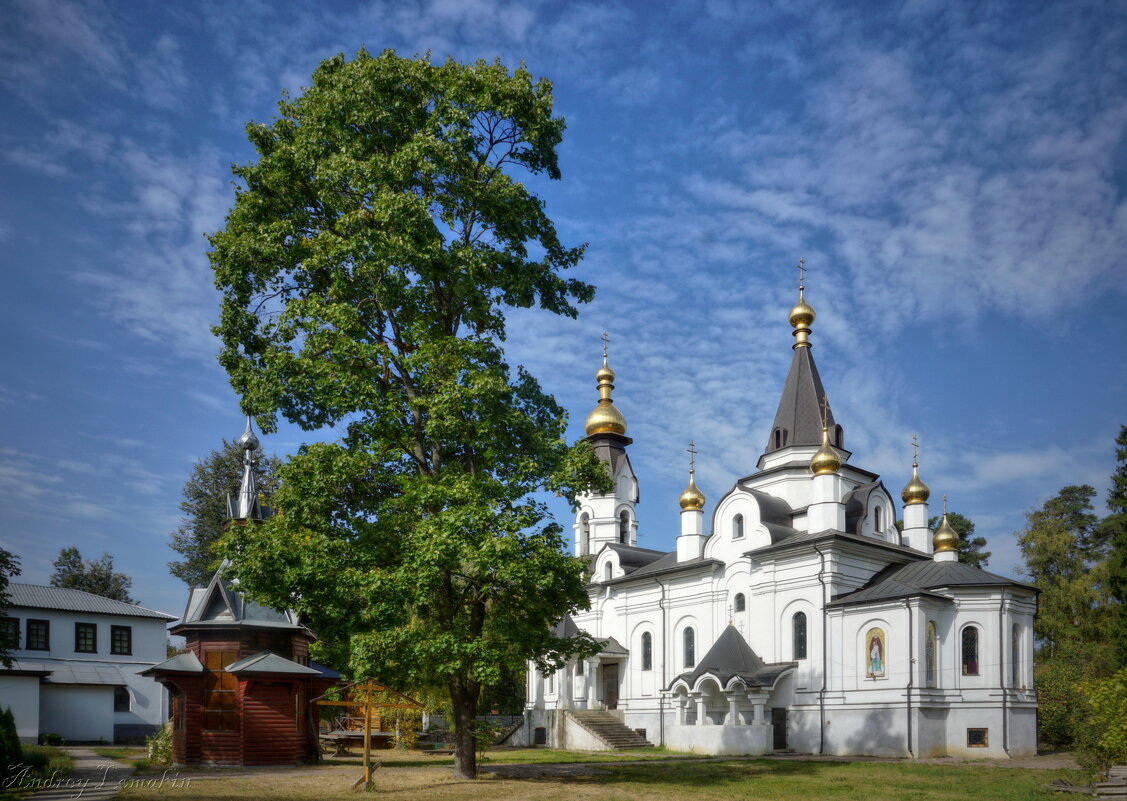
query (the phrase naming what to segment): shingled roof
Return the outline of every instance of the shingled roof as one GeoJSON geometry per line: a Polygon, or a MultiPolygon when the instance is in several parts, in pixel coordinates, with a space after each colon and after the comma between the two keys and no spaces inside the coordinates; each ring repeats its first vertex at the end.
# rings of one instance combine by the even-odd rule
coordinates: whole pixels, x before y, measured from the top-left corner
{"type": "Polygon", "coordinates": [[[684,681],[692,688],[697,680],[706,674],[716,679],[722,689],[736,676],[748,687],[771,687],[782,674],[796,666],[797,662],[766,663],[757,655],[734,626],[729,624],[703,658],[699,660],[694,670],[680,674],[670,683],[670,688],[679,681],[684,681]]]}
{"type": "Polygon", "coordinates": [[[9,607],[19,607],[48,609],[88,613],[174,620],[176,616],[79,590],[40,585],[13,583],[9,585],[9,607]]]}
{"type": "MultiPolygon", "coordinates": [[[[764,454],[775,452],[774,431],[781,428],[785,435],[785,440],[780,447],[820,445],[823,425],[822,418],[823,402],[826,394],[809,347],[796,347],[775,418],[770,431],[764,454]]],[[[836,425],[831,408],[828,412],[828,427],[832,433],[836,425]]]]}
{"type": "Polygon", "coordinates": [[[857,590],[834,598],[829,605],[852,605],[922,595],[949,600],[946,596],[933,591],[942,588],[965,586],[1014,586],[1035,590],[1033,586],[956,561],[940,562],[928,559],[903,565],[892,565],[874,575],[865,586],[857,590]]]}

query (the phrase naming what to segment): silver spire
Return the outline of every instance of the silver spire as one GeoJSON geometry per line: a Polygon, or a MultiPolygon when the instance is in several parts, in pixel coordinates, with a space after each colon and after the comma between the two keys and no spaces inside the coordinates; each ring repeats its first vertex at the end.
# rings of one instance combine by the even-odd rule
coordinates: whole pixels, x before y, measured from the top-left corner
{"type": "Polygon", "coordinates": [[[230,518],[236,520],[263,520],[262,512],[258,499],[258,491],[256,478],[254,452],[259,446],[259,440],[253,431],[251,418],[247,416],[245,430],[237,441],[240,446],[244,451],[243,472],[240,487],[235,504],[228,503],[228,513],[230,518]]]}

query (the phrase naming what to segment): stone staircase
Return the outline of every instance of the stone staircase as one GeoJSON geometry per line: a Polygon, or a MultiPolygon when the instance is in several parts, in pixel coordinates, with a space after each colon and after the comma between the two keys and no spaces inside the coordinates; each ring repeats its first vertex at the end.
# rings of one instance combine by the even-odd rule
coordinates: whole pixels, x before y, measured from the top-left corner
{"type": "Polygon", "coordinates": [[[583,710],[570,710],[566,713],[580,725],[607,745],[616,750],[645,747],[652,747],[652,743],[624,724],[615,716],[605,711],[583,710]]]}

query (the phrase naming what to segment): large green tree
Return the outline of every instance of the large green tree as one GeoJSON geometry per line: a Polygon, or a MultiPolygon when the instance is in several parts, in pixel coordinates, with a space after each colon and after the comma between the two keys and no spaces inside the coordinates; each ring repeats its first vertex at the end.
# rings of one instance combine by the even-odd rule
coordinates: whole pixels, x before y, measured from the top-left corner
{"type": "Polygon", "coordinates": [[[1106,585],[1106,565],[1092,502],[1097,493],[1090,485],[1063,487],[1058,495],[1027,515],[1027,527],[1017,534],[1026,572],[1040,592],[1035,633],[1043,654],[1051,658],[1066,644],[1102,642],[1106,639],[1109,602],[1106,585]]]}
{"type": "Polygon", "coordinates": [[[115,571],[112,556],[106,553],[98,560],[83,560],[80,550],[76,547],[62,548],[53,564],[55,570],[50,580],[51,586],[79,590],[129,603],[135,603],[129,594],[132,583],[132,579],[124,573],[115,571]]]}
{"type": "MultiPolygon", "coordinates": [[[[243,469],[244,450],[237,441],[224,439],[221,448],[214,450],[205,458],[196,462],[184,486],[180,508],[183,514],[180,524],[171,536],[170,547],[182,556],[182,560],[168,562],[169,571],[191,587],[205,586],[218,566],[218,559],[214,551],[215,544],[222,536],[227,518],[227,498],[237,496],[243,469]]],[[[275,456],[268,457],[258,448],[252,455],[256,461],[257,480],[260,491],[269,498],[278,488],[276,475],[280,462],[275,456]]]]}
{"type": "MultiPolygon", "coordinates": [[[[958,560],[977,568],[982,568],[987,565],[991,552],[983,550],[988,541],[983,537],[974,537],[975,523],[960,513],[948,513],[948,521],[959,536],[958,551],[958,560]]],[[[932,516],[928,522],[928,526],[933,530],[937,527],[940,520],[939,516],[932,516]]]]}
{"type": "MultiPolygon", "coordinates": [[[[11,577],[21,574],[18,557],[5,549],[0,548],[0,618],[4,617],[10,602],[10,594],[9,589],[11,577]]],[[[19,637],[18,629],[14,631],[0,625],[0,666],[11,667],[11,659],[9,652],[17,648],[19,637]]]]}
{"type": "Polygon", "coordinates": [[[1116,442],[1117,467],[1111,478],[1111,485],[1107,500],[1109,514],[1100,523],[1101,539],[1108,544],[1107,578],[1108,590],[1114,602],[1112,608],[1113,623],[1111,634],[1117,663],[1120,668],[1127,668],[1127,426],[1122,426],[1116,442]]]}
{"type": "Polygon", "coordinates": [[[556,152],[565,123],[552,113],[551,83],[495,63],[441,63],[361,52],[350,62],[340,55],[321,64],[301,97],[281,100],[277,121],[246,127],[258,161],[233,168],[242,183],[224,229],[211,237],[213,266],[222,298],[220,359],[248,410],[269,433],[278,414],[310,431],[334,426],[340,440],[306,446],[279,470],[278,514],[261,526],[238,527],[220,541],[246,591],[265,602],[304,612],[332,652],[349,657],[352,670],[410,687],[445,686],[456,725],[455,776],[477,777],[472,720],[483,688],[530,658],[543,670],[594,647],[589,638],[554,639],[548,627],[565,613],[587,606],[582,563],[565,554],[561,526],[552,522],[539,492],[609,488],[609,479],[588,445],[566,446],[564,412],[523,368],[511,369],[502,353],[507,308],[533,306],[572,317],[594,288],[561,274],[579,261],[583,249],[563,247],[541,201],[518,176],[560,177],[556,152]]]}

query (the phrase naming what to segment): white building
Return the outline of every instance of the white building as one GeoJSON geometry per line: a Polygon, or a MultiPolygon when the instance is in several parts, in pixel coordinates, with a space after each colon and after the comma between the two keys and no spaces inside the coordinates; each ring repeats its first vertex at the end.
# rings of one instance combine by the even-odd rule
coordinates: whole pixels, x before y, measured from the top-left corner
{"type": "Polygon", "coordinates": [[[587,438],[614,478],[613,493],[583,497],[574,523],[576,555],[590,560],[590,610],[560,623],[561,635],[583,629],[605,645],[601,653],[544,677],[531,668],[523,739],[565,747],[604,748],[628,729],[643,730],[645,739],[674,748],[714,754],[755,754],[784,749],[805,753],[929,757],[946,755],[1019,756],[1036,753],[1036,716],[1032,656],[1036,592],[1032,587],[957,562],[957,536],[944,518],[935,533],[928,529],[928,491],[916,468],[902,492],[904,529],[897,530],[895,500],[877,475],[853,464],[814,363],[809,338],[814,315],[801,289],[789,319],[797,342],[776,417],[754,472],[736,482],[708,514],[690,465],[689,485],[680,498],[680,537],[670,553],[636,547],[638,483],[627,452],[626,420],[611,401],[614,374],[605,361],[596,375],[601,399],[586,421],[587,438]]]}
{"type": "Polygon", "coordinates": [[[10,603],[0,625],[18,637],[18,647],[10,652],[15,661],[10,669],[0,668],[0,708],[12,708],[21,742],[35,743],[39,734],[57,734],[69,741],[116,741],[149,735],[167,720],[166,690],[157,682],[137,674],[167,658],[165,624],[175,616],[76,590],[12,582],[9,587],[10,603]]]}

